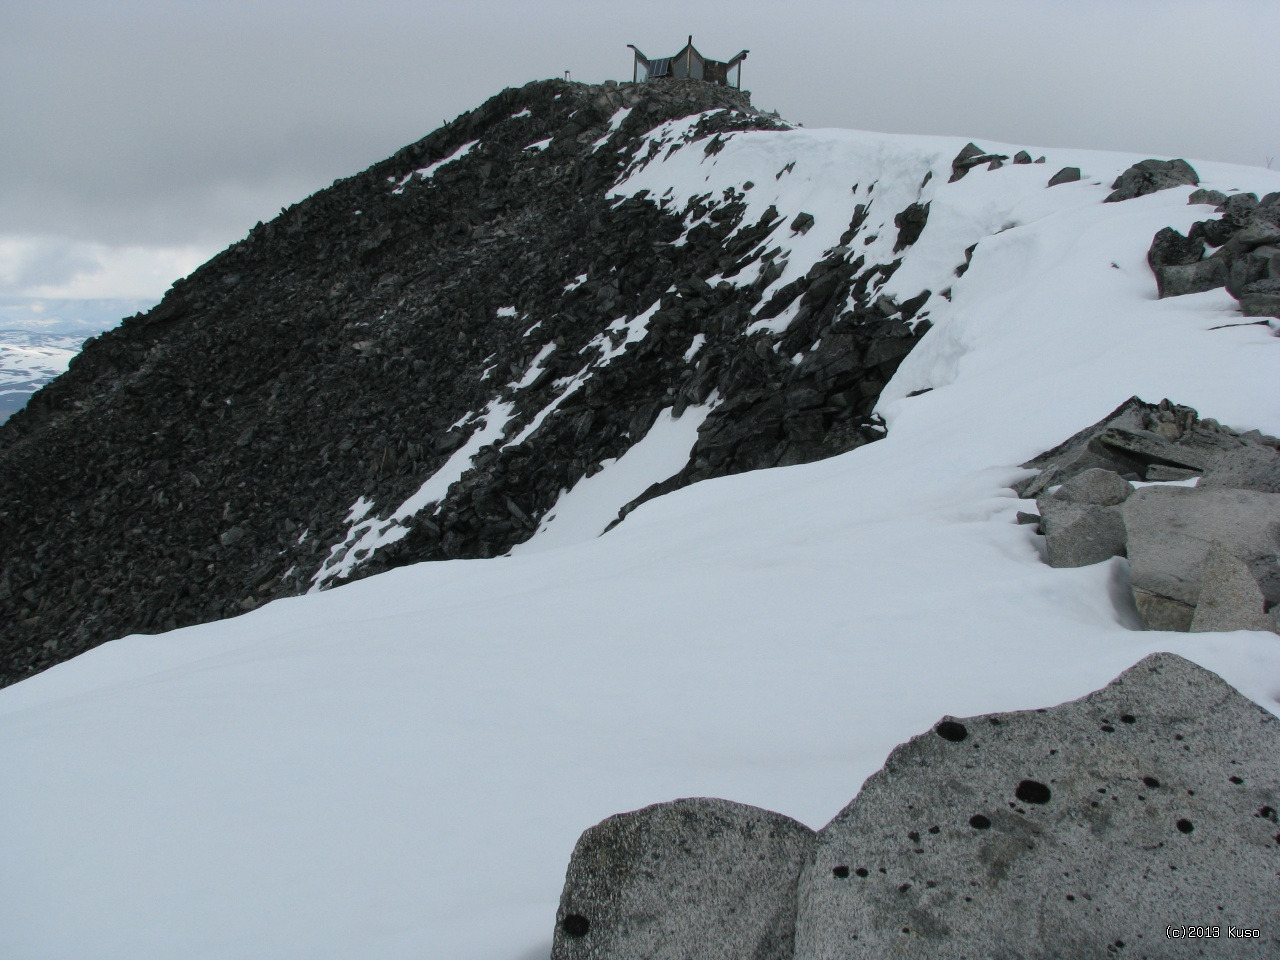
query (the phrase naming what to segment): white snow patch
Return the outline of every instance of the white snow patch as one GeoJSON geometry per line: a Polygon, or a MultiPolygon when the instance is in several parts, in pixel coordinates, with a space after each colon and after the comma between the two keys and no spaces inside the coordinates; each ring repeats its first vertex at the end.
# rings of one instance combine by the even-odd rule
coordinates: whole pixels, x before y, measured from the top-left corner
{"type": "Polygon", "coordinates": [[[686,363],[692,361],[701,351],[706,342],[706,335],[699,333],[694,336],[690,346],[684,354],[683,359],[686,363]]]}
{"type": "Polygon", "coordinates": [[[572,489],[562,493],[531,539],[512,548],[509,555],[518,556],[574,545],[600,536],[608,525],[617,519],[620,510],[654,484],[675,475],[686,465],[698,432],[712,406],[689,407],[679,419],[675,419],[670,408],[663,410],[647,434],[618,459],[606,461],[598,473],[581,479],[572,489]]]}
{"type": "Polygon", "coordinates": [[[646,310],[632,318],[618,318],[611,322],[601,334],[591,340],[579,351],[586,354],[593,346],[601,351],[600,366],[608,364],[617,356],[624,352],[627,346],[644,339],[648,332],[648,324],[661,305],[660,299],[654,303],[646,310]]]}
{"type": "Polygon", "coordinates": [[[402,194],[409,183],[415,175],[424,180],[429,179],[440,169],[446,165],[461,159],[472,151],[480,141],[476,140],[464,144],[447,157],[415,170],[405,176],[398,182],[391,178],[387,178],[396,183],[396,187],[392,190],[392,194],[402,194]]]}
{"type": "Polygon", "coordinates": [[[624,107],[616,111],[611,118],[607,131],[598,139],[594,142],[591,153],[594,153],[607,144],[609,140],[620,127],[632,111],[633,107],[624,107]]]}

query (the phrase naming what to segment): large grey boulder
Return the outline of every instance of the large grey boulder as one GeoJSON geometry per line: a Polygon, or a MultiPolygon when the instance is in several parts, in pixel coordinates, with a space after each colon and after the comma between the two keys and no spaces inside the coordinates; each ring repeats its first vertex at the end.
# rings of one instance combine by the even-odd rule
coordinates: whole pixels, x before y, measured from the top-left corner
{"type": "Polygon", "coordinates": [[[1081,473],[1062,484],[1053,495],[1056,499],[1076,503],[1104,506],[1112,506],[1120,504],[1134,492],[1134,486],[1113,471],[1097,468],[1092,468],[1081,473]]]}
{"type": "Polygon", "coordinates": [[[1031,960],[1117,956],[1160,958],[1280,956],[1280,898],[1275,892],[1280,862],[1280,722],[1213,674],[1170,653],[1152,654],[1097,693],[1054,708],[947,721],[896,749],[851,804],[821,831],[811,860],[800,877],[795,960],[953,960],[987,958],[1031,960]],[[1218,925],[1217,939],[1169,937],[1170,924],[1181,934],[1190,923],[1218,925]],[[1228,933],[1247,928],[1248,940],[1228,933]]]}
{"type": "Polygon", "coordinates": [[[1280,567],[1276,567],[1280,544],[1280,494],[1225,488],[1149,487],[1137,491],[1119,508],[1123,516],[1133,593],[1140,613],[1151,629],[1189,630],[1200,598],[1205,560],[1216,544],[1245,565],[1268,603],[1280,602],[1280,567]]]}
{"type": "Polygon", "coordinates": [[[582,834],[573,852],[557,916],[552,960],[784,960],[792,956],[797,878],[814,842],[814,831],[790,818],[754,807],[716,799],[682,799],[611,817],[582,834]]]}
{"type": "Polygon", "coordinates": [[[1112,192],[1103,202],[1116,202],[1134,198],[1181,185],[1199,185],[1198,177],[1195,170],[1183,159],[1167,160],[1147,159],[1135,164],[1122,173],[1112,184],[1112,192]]]}
{"type": "Polygon", "coordinates": [[[1244,630],[1274,630],[1274,621],[1265,614],[1265,599],[1247,564],[1234,556],[1220,544],[1214,544],[1208,552],[1201,573],[1201,587],[1189,629],[1193,632],[1244,630]]]}
{"type": "Polygon", "coordinates": [[[1206,204],[1216,207],[1226,202],[1228,196],[1220,191],[1205,188],[1201,188],[1192,192],[1188,198],[1188,205],[1195,205],[1206,204]]]}
{"type": "Polygon", "coordinates": [[[1242,291],[1240,297],[1241,311],[1244,316],[1269,317],[1280,317],[1280,279],[1267,278],[1248,284],[1242,291]]]}
{"type": "Polygon", "coordinates": [[[1052,176],[1047,183],[1048,188],[1060,184],[1079,181],[1081,178],[1081,171],[1079,167],[1064,167],[1052,176]]]}
{"type": "Polygon", "coordinates": [[[1055,567],[1078,567],[1100,562],[1125,553],[1125,532],[1123,520],[1116,507],[1131,495],[1134,489],[1131,484],[1112,471],[1092,467],[1070,479],[1051,494],[1037,498],[1041,532],[1046,536],[1046,551],[1049,564],[1055,567]]]}
{"type": "Polygon", "coordinates": [[[1156,232],[1148,252],[1148,263],[1154,269],[1164,265],[1180,265],[1196,263],[1202,259],[1205,251],[1205,243],[1203,237],[1188,237],[1168,226],[1156,232]]]}
{"type": "Polygon", "coordinates": [[[1268,493],[1280,493],[1280,453],[1274,448],[1264,444],[1254,444],[1226,453],[1204,475],[1196,484],[1197,489],[1228,488],[1251,490],[1268,493]]]}
{"type": "Polygon", "coordinates": [[[1273,246],[1260,246],[1230,262],[1226,283],[1227,291],[1238,300],[1245,294],[1247,287],[1260,280],[1272,278],[1277,265],[1275,261],[1280,260],[1280,249],[1273,246]]]}
{"type": "Polygon", "coordinates": [[[1230,276],[1230,263],[1225,259],[1212,257],[1189,264],[1160,264],[1152,267],[1156,277],[1158,297],[1163,298],[1203,292],[1225,286],[1230,276]]]}
{"type": "Polygon", "coordinates": [[[1051,566],[1059,568],[1087,566],[1125,553],[1125,526],[1119,510],[1114,507],[1074,502],[1047,495],[1037,500],[1042,531],[1045,537],[1047,560],[1051,566]]]}

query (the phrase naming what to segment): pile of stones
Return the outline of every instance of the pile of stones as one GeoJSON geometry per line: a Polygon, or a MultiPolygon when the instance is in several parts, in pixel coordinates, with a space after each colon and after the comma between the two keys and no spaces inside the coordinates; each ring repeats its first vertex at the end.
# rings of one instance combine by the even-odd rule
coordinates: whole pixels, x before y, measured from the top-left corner
{"type": "Polygon", "coordinates": [[[1153,406],[1134,397],[1098,423],[1024,465],[1038,472],[1015,488],[1022,498],[1036,498],[1037,514],[1019,514],[1023,522],[1037,523],[1045,538],[1046,559],[1054,567],[1084,566],[1119,556],[1127,557],[1134,602],[1150,629],[1185,631],[1280,630],[1280,440],[1254,431],[1239,433],[1167,400],[1153,406]]]}
{"type": "Polygon", "coordinates": [[[583,833],[572,855],[557,915],[552,960],[779,960],[1021,957],[1262,957],[1280,954],[1280,899],[1273,894],[1280,853],[1280,722],[1211,673],[1172,654],[1153,654],[1092,695],[1054,708],[943,721],[897,749],[844,810],[818,832],[779,814],[717,799],[683,799],[612,817],[583,833]],[[1217,938],[1187,933],[1187,925],[1208,923],[1220,929],[1217,938]]]}
{"type": "MultiPolygon", "coordinates": [[[[1238,301],[1244,317],[1280,317],[1280,192],[1268,194],[1260,199],[1253,193],[1224,194],[1217,190],[1197,189],[1190,194],[1189,204],[1213,206],[1219,216],[1194,223],[1186,235],[1168,226],[1157,232],[1147,255],[1156,279],[1160,298],[1196,293],[1223,287],[1238,301]]],[[[1131,168],[1116,181],[1116,190],[1107,200],[1126,199],[1174,186],[1199,184],[1195,171],[1183,160],[1169,161],[1143,161],[1143,165],[1165,165],[1148,169],[1131,168]]]]}

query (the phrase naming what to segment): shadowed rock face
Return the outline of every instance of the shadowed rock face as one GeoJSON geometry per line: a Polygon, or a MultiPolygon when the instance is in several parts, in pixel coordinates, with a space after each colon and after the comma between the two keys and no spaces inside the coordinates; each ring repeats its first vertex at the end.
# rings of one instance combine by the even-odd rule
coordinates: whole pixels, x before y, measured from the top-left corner
{"type": "Polygon", "coordinates": [[[1267,957],[1280,955],[1280,901],[1274,890],[1280,865],[1280,722],[1210,672],[1173,654],[1150,655],[1093,695],[1048,709],[945,720],[895,750],[853,801],[816,835],[778,815],[722,801],[682,800],[611,818],[583,835],[574,851],[557,920],[554,958],[765,957],[830,960],[1095,957],[1267,957]],[[1203,923],[1219,925],[1218,939],[1168,938],[1166,928],[1203,923]],[[794,905],[794,952],[788,934],[794,905]]]}
{"type": "MultiPolygon", "coordinates": [[[[684,468],[644,493],[641,500],[702,479],[831,456],[884,436],[872,411],[881,389],[925,330],[923,293],[900,306],[877,296],[899,261],[866,262],[860,220],[804,276],[777,289],[779,244],[764,242],[784,220],[772,207],[758,223],[744,223],[746,186],[695,198],[683,210],[644,193],[620,200],[607,194],[628,166],[677,148],[713,157],[734,132],[787,128],[751,107],[746,93],[695,81],[593,86],[545,80],[504,92],[392,157],[293,206],[175,285],[158,307],[89,342],[68,373],[39,391],[0,433],[0,684],[12,682],[110,639],[232,616],[277,598],[423,560],[494,557],[529,537],[561,493],[643,438],[660,414],[717,399],[684,468]],[[434,506],[400,521],[398,541],[372,553],[350,533],[357,523],[384,530],[399,508],[487,425],[504,419],[434,506]],[[679,143],[645,137],[671,119],[701,116],[679,143]],[[795,313],[785,333],[745,332],[753,321],[795,313]],[[643,315],[648,327],[633,343],[619,326],[643,315]]],[[[866,228],[874,233],[901,212],[884,210],[866,228]]]]}

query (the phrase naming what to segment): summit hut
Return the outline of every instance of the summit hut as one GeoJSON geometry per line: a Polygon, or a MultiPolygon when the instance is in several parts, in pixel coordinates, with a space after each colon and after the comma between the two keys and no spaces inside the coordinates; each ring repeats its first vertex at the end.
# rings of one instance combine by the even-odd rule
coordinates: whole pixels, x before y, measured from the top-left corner
{"type": "Polygon", "coordinates": [[[652,59],[648,58],[634,45],[628,45],[634,53],[633,81],[637,82],[668,78],[682,79],[689,78],[739,89],[741,85],[741,63],[747,56],[749,50],[743,50],[728,61],[724,62],[707,59],[693,47],[691,34],[686,46],[674,56],[652,59]]]}

